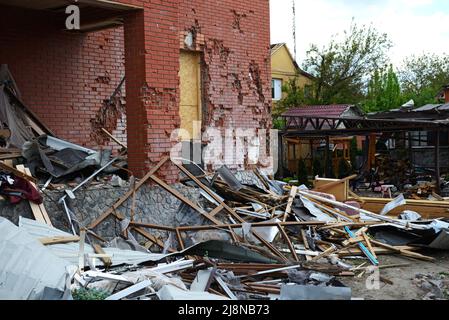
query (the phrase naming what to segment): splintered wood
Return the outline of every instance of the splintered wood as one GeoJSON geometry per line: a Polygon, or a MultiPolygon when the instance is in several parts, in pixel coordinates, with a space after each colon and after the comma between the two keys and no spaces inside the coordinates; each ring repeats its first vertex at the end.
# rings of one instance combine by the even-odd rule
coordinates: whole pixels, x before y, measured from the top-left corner
{"type": "MultiPolygon", "coordinates": [[[[376,267],[383,267],[377,257],[387,254],[396,254],[410,258],[433,262],[433,258],[417,252],[421,248],[409,246],[397,246],[377,240],[372,228],[387,225],[407,230],[424,230],[423,225],[379,214],[380,210],[374,212],[363,208],[369,201],[348,190],[348,182],[356,176],[339,179],[318,179],[315,190],[281,184],[274,180],[269,180],[258,171],[253,171],[260,182],[258,186],[238,183],[226,169],[222,175],[194,170],[174,162],[184,176],[181,181],[198,187],[203,197],[200,201],[191,199],[159,177],[156,172],[169,160],[166,156],[137,183],[133,183],[129,191],[95,221],[90,224],[89,229],[95,228],[110,215],[121,222],[125,217],[118,209],[127,202],[131,207],[130,219],[124,234],[139,236],[146,239],[145,247],[167,252],[195,261],[192,268],[182,268],[178,274],[184,282],[200,291],[206,291],[217,296],[236,299],[237,293],[260,295],[281,295],[281,283],[288,278],[289,272],[312,270],[343,277],[364,275],[370,263],[376,267]],[[197,225],[165,226],[139,221],[134,213],[137,190],[147,181],[152,181],[178,200],[193,213],[205,218],[208,223],[197,225]],[[207,254],[202,256],[195,248],[198,244],[191,246],[194,235],[202,232],[219,233],[228,236],[228,242],[238,248],[252,251],[229,259],[236,248],[228,251],[214,247],[207,250],[207,254]],[[222,274],[231,271],[241,280],[241,287],[232,286],[222,274]],[[356,257],[367,261],[355,267],[347,257],[356,257]],[[256,257],[267,262],[261,263],[251,261],[256,257]],[[165,234],[168,240],[161,238],[161,232],[165,234]],[[353,202],[358,201],[360,208],[353,202]]],[[[104,256],[102,260],[107,268],[111,263],[104,256]]],[[[104,253],[98,245],[94,250],[99,254],[104,253]]],[[[392,284],[384,276],[382,282],[392,284]]]]}

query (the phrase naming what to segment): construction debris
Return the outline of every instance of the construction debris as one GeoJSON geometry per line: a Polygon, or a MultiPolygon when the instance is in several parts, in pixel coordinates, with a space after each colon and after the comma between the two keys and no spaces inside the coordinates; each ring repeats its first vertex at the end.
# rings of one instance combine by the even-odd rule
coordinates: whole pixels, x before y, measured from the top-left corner
{"type": "MultiPolygon", "coordinates": [[[[130,190],[88,226],[80,226],[80,233],[70,234],[54,228],[43,221],[20,218],[18,230],[58,260],[78,271],[71,275],[70,285],[73,292],[100,290],[108,300],[172,300],[177,299],[232,300],[351,299],[351,288],[344,286],[344,278],[365,275],[368,265],[382,269],[378,255],[397,254],[410,258],[431,261],[435,259],[421,251],[427,248],[449,249],[448,231],[449,223],[445,218],[424,220],[417,207],[415,211],[403,210],[400,215],[391,214],[408,205],[403,196],[387,202],[376,213],[363,208],[364,203],[348,190],[348,181],[354,177],[339,180],[321,179],[315,191],[304,186],[292,187],[269,178],[258,171],[254,172],[258,180],[251,185],[240,182],[228,168],[224,167],[214,173],[208,173],[193,165],[174,163],[185,176],[182,180],[186,185],[199,189],[203,199],[192,201],[157,176],[157,170],[170,160],[166,156],[139,181],[132,184],[130,190]],[[149,179],[181,201],[180,212],[201,217],[203,222],[196,225],[159,225],[138,221],[136,216],[124,216],[117,211],[149,179]],[[122,224],[120,237],[106,245],[95,232],[95,228],[110,216],[122,224]],[[165,242],[152,232],[162,231],[168,236],[165,242]],[[149,241],[152,245],[140,246],[135,239],[149,241]],[[354,257],[365,260],[362,264],[353,264],[354,257]]],[[[381,275],[381,282],[392,284],[390,280],[381,275]]],[[[70,189],[74,197],[76,188],[70,189]]]]}

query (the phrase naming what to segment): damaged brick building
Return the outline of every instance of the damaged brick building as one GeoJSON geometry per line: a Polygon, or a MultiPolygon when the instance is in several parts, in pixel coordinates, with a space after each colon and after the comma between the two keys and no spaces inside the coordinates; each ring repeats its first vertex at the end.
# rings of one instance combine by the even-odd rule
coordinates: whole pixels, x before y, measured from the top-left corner
{"type": "MultiPolygon", "coordinates": [[[[66,1],[62,0],[30,1],[18,0],[8,1],[0,0],[0,63],[7,63],[20,89],[24,101],[58,137],[84,146],[95,147],[113,144],[101,134],[101,128],[105,128],[128,145],[128,165],[135,175],[140,176],[164,155],[168,154],[174,143],[171,137],[173,129],[183,128],[192,133],[192,121],[200,121],[202,130],[209,126],[221,128],[229,127],[258,130],[271,128],[271,87],[269,11],[269,0],[242,1],[166,0],[118,0],[114,1],[92,0],[66,1]],[[65,27],[65,7],[73,3],[79,6],[81,14],[81,30],[68,31],[65,27]],[[125,74],[126,80],[120,91],[116,90],[125,74]],[[115,90],[119,99],[107,102],[115,90]]],[[[172,167],[165,167],[162,173],[168,181],[176,181],[179,173],[172,167]]]]}

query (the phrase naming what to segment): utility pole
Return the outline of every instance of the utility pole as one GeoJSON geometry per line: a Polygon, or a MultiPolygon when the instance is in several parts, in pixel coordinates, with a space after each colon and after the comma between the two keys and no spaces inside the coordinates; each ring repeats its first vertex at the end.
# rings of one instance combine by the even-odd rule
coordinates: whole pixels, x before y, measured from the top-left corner
{"type": "Polygon", "coordinates": [[[293,31],[294,49],[294,58],[296,62],[297,56],[297,48],[296,31],[296,9],[295,0],[292,0],[292,4],[293,22],[293,31]]]}

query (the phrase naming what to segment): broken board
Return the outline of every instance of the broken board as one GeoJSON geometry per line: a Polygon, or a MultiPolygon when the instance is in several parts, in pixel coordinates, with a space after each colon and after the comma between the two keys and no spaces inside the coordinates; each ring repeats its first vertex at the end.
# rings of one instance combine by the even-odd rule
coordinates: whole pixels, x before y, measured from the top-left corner
{"type": "MultiPolygon", "coordinates": [[[[43,203],[39,205],[30,201],[28,201],[30,205],[33,215],[35,218],[35,220],[46,224],[50,226],[52,226],[52,224],[47,212],[43,203]]],[[[30,170],[23,165],[18,165],[17,164],[16,169],[17,170],[23,174],[28,176],[32,176],[30,170]]],[[[35,183],[30,181],[31,185],[37,190],[37,187],[35,183]]]]}

